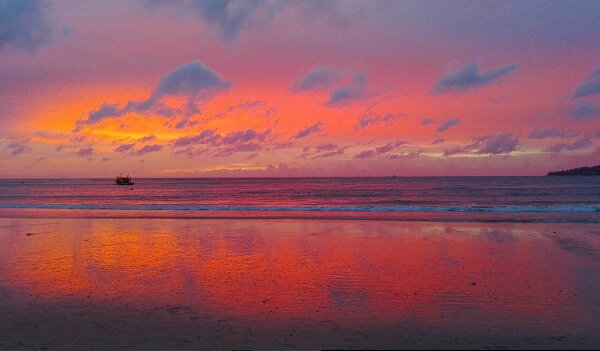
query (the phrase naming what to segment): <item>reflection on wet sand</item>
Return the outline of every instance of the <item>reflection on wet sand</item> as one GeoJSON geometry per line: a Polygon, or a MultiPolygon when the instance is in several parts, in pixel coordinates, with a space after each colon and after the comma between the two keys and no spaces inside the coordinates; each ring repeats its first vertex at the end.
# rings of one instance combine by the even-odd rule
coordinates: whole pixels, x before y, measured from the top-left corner
{"type": "MultiPolygon", "coordinates": [[[[332,332],[346,330],[349,335],[362,335],[367,345],[375,345],[379,331],[388,347],[402,346],[400,339],[412,335],[427,338],[433,332],[448,335],[467,329],[472,338],[488,333],[502,340],[508,330],[519,330],[549,338],[562,335],[585,335],[598,330],[600,237],[588,233],[595,228],[586,225],[528,224],[444,224],[371,221],[211,220],[67,219],[39,225],[40,219],[2,219],[0,223],[0,291],[2,310],[11,310],[13,318],[23,318],[13,306],[47,306],[60,320],[62,305],[76,305],[81,313],[109,313],[104,318],[115,320],[135,310],[148,319],[159,310],[168,315],[186,316],[186,327],[206,327],[220,321],[233,320],[264,331],[251,345],[227,345],[226,327],[212,329],[211,339],[218,346],[282,346],[269,331],[285,325],[305,325],[303,340],[313,340],[314,344],[295,344],[290,346],[320,347],[324,341],[341,337],[317,330],[319,325],[330,325],[332,332]]],[[[329,346],[361,346],[357,340],[345,338],[329,346]]],[[[151,327],[146,325],[130,332],[150,333],[151,327]]],[[[116,321],[108,327],[121,330],[116,321]]],[[[13,346],[0,341],[0,348],[13,346]]],[[[162,347],[178,346],[167,342],[162,347]]]]}

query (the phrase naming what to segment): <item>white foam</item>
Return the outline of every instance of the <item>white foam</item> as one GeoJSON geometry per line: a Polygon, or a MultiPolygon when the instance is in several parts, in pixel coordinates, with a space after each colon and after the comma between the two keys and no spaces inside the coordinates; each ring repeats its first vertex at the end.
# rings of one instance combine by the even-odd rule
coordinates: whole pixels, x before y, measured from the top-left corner
{"type": "Polygon", "coordinates": [[[74,209],[97,210],[119,210],[128,211],[132,210],[151,211],[257,211],[284,212],[288,211],[305,212],[469,212],[492,213],[558,213],[562,212],[575,213],[587,213],[600,212],[600,204],[590,205],[552,205],[544,206],[540,205],[506,206],[408,206],[226,206],[204,205],[178,205],[156,204],[130,205],[73,204],[12,204],[0,204],[0,208],[9,209],[74,209]]]}

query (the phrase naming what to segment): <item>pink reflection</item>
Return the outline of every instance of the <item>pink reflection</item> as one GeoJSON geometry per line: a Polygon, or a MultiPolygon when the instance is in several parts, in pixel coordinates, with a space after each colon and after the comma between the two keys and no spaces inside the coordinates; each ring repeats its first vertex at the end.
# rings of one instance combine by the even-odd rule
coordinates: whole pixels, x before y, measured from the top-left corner
{"type": "MultiPolygon", "coordinates": [[[[429,325],[485,327],[514,324],[530,327],[575,328],[593,320],[585,303],[580,270],[599,266],[589,253],[598,249],[598,240],[586,237],[575,242],[585,246],[581,252],[569,250],[572,244],[561,245],[550,225],[464,224],[439,224],[361,221],[229,220],[97,220],[81,219],[63,220],[23,219],[3,221],[1,240],[3,249],[0,272],[6,289],[32,295],[48,303],[69,299],[91,299],[98,302],[126,302],[143,309],[152,306],[178,306],[223,317],[247,318],[264,322],[303,320],[343,323],[425,323],[429,325]]],[[[597,289],[597,276],[587,278],[588,288],[597,289]]],[[[564,228],[563,232],[576,237],[587,228],[575,231],[564,228]]]]}

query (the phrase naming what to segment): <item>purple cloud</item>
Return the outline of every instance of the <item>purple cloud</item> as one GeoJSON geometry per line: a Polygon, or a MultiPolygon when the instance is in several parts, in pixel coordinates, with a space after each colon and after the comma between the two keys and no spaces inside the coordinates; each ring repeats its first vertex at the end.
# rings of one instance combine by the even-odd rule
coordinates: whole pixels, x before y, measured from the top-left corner
{"type": "Polygon", "coordinates": [[[12,156],[17,156],[26,152],[30,150],[27,144],[31,140],[28,138],[26,139],[19,139],[12,142],[8,144],[5,148],[10,154],[12,156]]]}
{"type": "Polygon", "coordinates": [[[149,145],[146,145],[144,146],[140,149],[135,152],[133,152],[137,155],[141,156],[149,153],[156,152],[160,151],[163,147],[163,145],[153,144],[149,145]]]}
{"type": "Polygon", "coordinates": [[[530,139],[544,139],[550,137],[557,136],[558,132],[557,128],[553,128],[545,129],[531,132],[529,136],[530,139]]]}
{"type": "Polygon", "coordinates": [[[357,74],[349,85],[335,89],[330,92],[330,95],[326,105],[332,107],[339,107],[347,105],[353,101],[365,98],[367,95],[367,76],[364,74],[357,74]]]}
{"type": "Polygon", "coordinates": [[[363,159],[370,158],[374,156],[375,156],[375,150],[365,150],[355,155],[354,159],[363,159]]]}
{"type": "Polygon", "coordinates": [[[374,126],[380,124],[389,124],[393,121],[406,115],[402,114],[386,114],[388,115],[371,117],[365,116],[360,117],[354,127],[356,130],[365,128],[370,126],[374,126]]]}
{"type": "Polygon", "coordinates": [[[125,152],[131,150],[134,146],[136,144],[130,143],[132,144],[126,144],[118,146],[114,151],[117,152],[121,152],[119,153],[125,152]]]}
{"type": "Polygon", "coordinates": [[[174,128],[179,129],[183,129],[188,127],[192,127],[198,124],[200,122],[191,120],[188,118],[183,118],[182,120],[175,124],[174,128]]]}
{"type": "Polygon", "coordinates": [[[574,151],[586,148],[592,145],[591,137],[588,135],[586,135],[581,138],[577,140],[570,144],[565,143],[561,143],[550,146],[545,151],[556,153],[560,152],[564,150],[570,151],[574,151]]]}
{"type": "Polygon", "coordinates": [[[332,157],[335,156],[339,156],[344,154],[347,147],[338,147],[337,150],[321,153],[313,157],[313,159],[326,158],[332,157]]]}
{"type": "Polygon", "coordinates": [[[4,0],[0,2],[0,50],[10,45],[25,52],[34,52],[48,42],[51,38],[52,29],[49,20],[51,15],[50,7],[45,1],[29,0],[4,0]]]}
{"type": "MultiPolygon", "coordinates": [[[[338,149],[338,145],[329,143],[331,144],[325,144],[317,145],[315,148],[316,152],[327,151],[331,151],[337,149],[338,149]]],[[[306,150],[304,151],[308,151],[308,147],[304,149],[306,150]]]]}
{"type": "Polygon", "coordinates": [[[199,134],[195,136],[187,137],[181,137],[174,141],[174,147],[180,147],[187,146],[193,144],[210,144],[214,143],[222,137],[216,132],[213,128],[212,130],[204,130],[199,134]]]}
{"type": "Polygon", "coordinates": [[[92,155],[94,151],[93,147],[87,147],[89,148],[84,148],[80,149],[77,151],[77,155],[82,156],[88,156],[92,155]]]}
{"type": "Polygon", "coordinates": [[[472,145],[473,148],[479,148],[475,151],[479,154],[507,154],[511,152],[516,150],[516,147],[519,142],[519,139],[513,137],[513,133],[505,133],[507,134],[493,135],[489,135],[481,137],[475,139],[475,144],[472,145]]]}
{"type": "Polygon", "coordinates": [[[449,74],[441,78],[435,85],[432,91],[435,95],[452,91],[464,92],[487,85],[509,74],[517,68],[516,64],[511,64],[494,69],[489,70],[484,72],[480,72],[480,67],[475,61],[457,72],[449,74]]]}
{"type": "Polygon", "coordinates": [[[141,143],[145,142],[154,141],[156,139],[155,135],[151,135],[147,136],[140,138],[136,140],[137,143],[141,143]]]}
{"type": "Polygon", "coordinates": [[[447,149],[444,151],[443,156],[445,157],[449,157],[454,155],[457,154],[466,152],[466,150],[462,148],[458,147],[457,148],[447,149]]]}
{"type": "Polygon", "coordinates": [[[312,91],[330,87],[339,81],[342,75],[342,71],[339,69],[327,66],[315,66],[308,73],[296,80],[292,86],[292,90],[295,92],[312,91]]]}
{"type": "Polygon", "coordinates": [[[571,114],[574,120],[587,120],[600,117],[600,105],[594,105],[587,101],[578,101],[572,106],[571,110],[571,114]]]}
{"type": "MultiPolygon", "coordinates": [[[[87,117],[78,121],[74,131],[79,131],[83,125],[92,125],[106,118],[119,117],[128,113],[142,113],[152,112],[158,115],[172,118],[178,115],[189,117],[200,112],[196,103],[209,101],[214,95],[228,90],[232,83],[222,80],[219,75],[198,61],[194,61],[183,65],[170,72],[161,79],[151,95],[145,100],[127,102],[125,106],[120,107],[116,104],[103,103],[98,109],[90,112],[87,117]],[[162,101],[165,97],[182,96],[187,97],[187,102],[180,108],[172,108],[165,105],[162,101]]],[[[181,121],[177,126],[182,128],[190,124],[189,123],[181,125],[181,121]]]]}
{"type": "Polygon", "coordinates": [[[228,144],[245,143],[254,140],[260,141],[264,141],[268,137],[271,132],[270,128],[261,133],[259,133],[252,129],[248,129],[243,131],[233,132],[228,134],[222,138],[221,143],[226,145],[228,144]]]}
{"type": "MultiPolygon", "coordinates": [[[[176,151],[175,154],[185,154],[191,157],[198,154],[192,149],[192,145],[207,145],[218,148],[215,156],[222,157],[229,156],[236,152],[246,152],[262,150],[265,142],[270,142],[271,128],[270,128],[261,133],[253,129],[232,132],[224,136],[213,130],[205,130],[196,136],[180,137],[173,144],[173,148],[177,148],[188,147],[185,149],[176,151]]],[[[208,151],[208,147],[202,151],[202,153],[208,151]]]]}
{"type": "Polygon", "coordinates": [[[571,144],[567,147],[567,150],[572,151],[582,149],[588,147],[592,145],[591,138],[589,135],[585,135],[585,136],[577,140],[571,144]]]}
{"type": "Polygon", "coordinates": [[[317,123],[302,130],[297,133],[294,138],[298,139],[303,138],[323,130],[324,126],[324,122],[317,122],[317,123]]]}
{"type": "Polygon", "coordinates": [[[600,93],[600,67],[592,72],[589,77],[587,81],[580,84],[577,89],[574,95],[574,98],[580,98],[589,96],[594,95],[600,93]]]}
{"type": "Polygon", "coordinates": [[[456,125],[460,122],[460,119],[456,118],[450,118],[444,122],[437,128],[436,132],[442,132],[446,131],[452,127],[456,125]]]}
{"type": "Polygon", "coordinates": [[[384,154],[398,147],[400,147],[406,145],[406,142],[402,141],[397,141],[397,142],[384,145],[371,150],[366,150],[359,153],[353,158],[358,159],[364,159],[374,157],[374,156],[384,154]]]}

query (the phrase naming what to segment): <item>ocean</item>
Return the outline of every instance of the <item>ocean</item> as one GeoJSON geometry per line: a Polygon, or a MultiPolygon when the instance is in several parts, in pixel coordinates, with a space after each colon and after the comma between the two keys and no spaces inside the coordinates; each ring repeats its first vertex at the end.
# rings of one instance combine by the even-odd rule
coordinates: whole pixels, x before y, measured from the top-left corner
{"type": "Polygon", "coordinates": [[[134,186],[116,186],[111,179],[44,179],[0,180],[0,349],[274,349],[428,348],[555,349],[596,349],[600,340],[600,177],[490,177],[412,178],[390,177],[384,178],[154,179],[134,179],[134,186]]]}
{"type": "Polygon", "coordinates": [[[0,180],[0,217],[96,217],[117,218],[123,217],[144,218],[291,218],[376,219],[418,221],[569,222],[600,223],[600,177],[407,177],[329,178],[158,179],[138,178],[133,186],[116,186],[111,179],[52,179],[0,180]]]}

